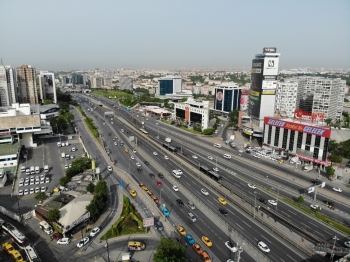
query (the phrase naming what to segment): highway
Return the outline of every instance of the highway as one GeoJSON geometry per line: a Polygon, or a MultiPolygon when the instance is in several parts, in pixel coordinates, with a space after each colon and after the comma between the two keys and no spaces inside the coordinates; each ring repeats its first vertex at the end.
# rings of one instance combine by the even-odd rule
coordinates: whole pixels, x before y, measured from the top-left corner
{"type": "MultiPolygon", "coordinates": [[[[221,204],[217,201],[218,195],[209,189],[209,196],[205,196],[199,192],[203,186],[190,177],[185,175],[181,180],[181,184],[186,186],[187,188],[191,188],[191,192],[201,201],[205,202],[207,206],[233,227],[251,243],[256,245],[258,240],[262,240],[267,243],[272,250],[285,250],[287,255],[299,262],[302,258],[280,242],[276,241],[273,237],[268,235],[265,231],[258,227],[253,223],[250,224],[246,217],[229,204],[226,208],[229,213],[227,218],[218,213],[218,209],[221,204]]],[[[172,191],[172,183],[163,179],[162,203],[173,204],[172,209],[186,222],[186,216],[189,209],[177,206],[175,201],[178,196],[186,203],[186,199],[181,194],[181,187],[179,192],[172,191]]],[[[103,134],[106,140],[110,139],[106,144],[113,145],[112,138],[116,132],[120,138],[128,131],[125,127],[121,125],[116,120],[110,121],[107,125],[99,124],[100,130],[103,134]],[[106,129],[110,124],[116,128],[112,132],[111,136],[107,135],[112,131],[106,129]],[[124,127],[125,132],[121,134],[120,130],[124,127]]],[[[192,224],[191,229],[196,235],[200,236],[210,228],[215,232],[222,231],[208,218],[200,210],[196,209],[195,213],[200,218],[199,222],[192,224]],[[206,227],[201,227],[202,223],[206,227]]],[[[113,160],[117,160],[119,165],[128,170],[131,160],[123,158],[123,155],[129,155],[120,150],[116,151],[113,146],[109,146],[113,160]]],[[[214,244],[212,249],[215,254],[221,254],[228,251],[223,244],[227,239],[222,239],[215,234],[211,235],[207,235],[213,240],[214,244]],[[216,243],[222,243],[222,246],[217,252],[215,251],[216,243]]],[[[160,190],[155,182],[156,180],[142,174],[143,178],[141,182],[145,183],[153,192],[158,192],[155,190],[160,190]]],[[[163,159],[155,159],[155,164],[161,165],[164,169],[169,171],[178,167],[170,161],[163,161],[163,159]]],[[[143,142],[139,145],[148,155],[154,158],[160,158],[160,154],[156,157],[152,153],[158,150],[143,142]]],[[[154,164],[150,161],[150,166],[146,166],[142,164],[143,171],[151,172],[157,174],[157,170],[153,169],[154,164]]],[[[136,171],[136,163],[133,171],[132,164],[130,172],[134,175],[136,179],[141,176],[136,171]]],[[[275,261],[280,261],[280,255],[274,256],[272,251],[269,258],[275,261]]],[[[93,114],[98,114],[103,115],[103,110],[97,107],[93,114]]],[[[137,161],[142,163],[145,161],[142,158],[137,161]]],[[[142,140],[142,136],[138,136],[138,141],[142,140]]],[[[125,138],[122,140],[127,144],[127,139],[125,138]]],[[[244,252],[242,255],[244,261],[244,252]]],[[[198,242],[203,245],[200,240],[198,242]]],[[[226,235],[224,233],[219,235],[226,235]]]]}

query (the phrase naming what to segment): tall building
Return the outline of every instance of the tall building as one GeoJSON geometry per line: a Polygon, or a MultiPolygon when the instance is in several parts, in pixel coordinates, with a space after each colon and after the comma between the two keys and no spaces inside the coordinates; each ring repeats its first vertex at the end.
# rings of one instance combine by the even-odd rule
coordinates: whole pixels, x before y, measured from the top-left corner
{"type": "Polygon", "coordinates": [[[290,118],[294,116],[294,113],[297,108],[297,101],[298,83],[298,79],[291,78],[293,79],[287,79],[283,81],[285,82],[277,82],[276,94],[275,101],[275,112],[279,112],[277,113],[286,117],[290,117],[290,118]]]}
{"type": "Polygon", "coordinates": [[[17,87],[16,74],[14,69],[9,66],[2,66],[1,64],[0,69],[0,106],[11,106],[12,104],[17,102],[17,87]]]}
{"type": "Polygon", "coordinates": [[[18,90],[18,99],[20,103],[28,103],[33,105],[39,103],[38,96],[38,94],[36,84],[36,70],[35,68],[30,66],[31,65],[22,65],[16,69],[17,76],[18,90]]]}
{"type": "Polygon", "coordinates": [[[307,77],[298,77],[299,84],[297,98],[297,109],[301,109],[299,110],[310,114],[316,114],[320,115],[321,119],[324,118],[324,119],[331,118],[333,121],[342,120],[342,115],[344,99],[344,92],[346,84],[346,80],[341,80],[340,78],[334,79],[319,77],[307,77]]]}
{"type": "Polygon", "coordinates": [[[119,80],[120,87],[118,88],[121,90],[127,90],[132,91],[133,89],[133,82],[132,78],[128,77],[120,77],[119,80]]]}
{"type": "Polygon", "coordinates": [[[269,48],[265,47],[262,54],[257,54],[252,61],[251,81],[249,101],[248,112],[251,118],[252,124],[261,128],[263,127],[264,123],[264,116],[272,116],[274,112],[275,95],[277,84],[277,76],[278,72],[279,58],[280,54],[276,52],[276,48],[269,48]]]}
{"type": "Polygon", "coordinates": [[[39,86],[41,103],[44,103],[46,99],[47,100],[51,100],[54,102],[52,103],[57,103],[56,89],[55,84],[55,80],[54,73],[50,73],[46,71],[40,71],[40,73],[38,77],[39,86]]]}
{"type": "Polygon", "coordinates": [[[214,102],[214,109],[217,110],[225,112],[229,112],[233,110],[240,110],[240,102],[241,98],[242,88],[237,86],[238,85],[218,85],[215,89],[215,96],[216,98],[214,102]]]}
{"type": "Polygon", "coordinates": [[[182,80],[181,76],[168,76],[166,77],[160,77],[158,81],[158,86],[156,94],[159,96],[163,96],[167,94],[172,94],[181,93],[182,89],[182,80]]]}

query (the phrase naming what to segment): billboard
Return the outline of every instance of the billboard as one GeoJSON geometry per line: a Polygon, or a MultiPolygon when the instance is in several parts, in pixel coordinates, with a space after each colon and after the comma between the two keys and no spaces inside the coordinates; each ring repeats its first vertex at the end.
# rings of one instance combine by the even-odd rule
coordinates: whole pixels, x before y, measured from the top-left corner
{"type": "Polygon", "coordinates": [[[223,89],[216,88],[218,89],[214,90],[216,91],[215,96],[216,97],[215,101],[215,105],[214,109],[222,111],[223,101],[224,96],[223,93],[223,89]]]}
{"type": "Polygon", "coordinates": [[[44,95],[45,99],[49,99],[54,101],[55,100],[54,93],[55,90],[54,89],[53,83],[54,79],[53,78],[53,74],[44,74],[43,77],[43,84],[45,96],[44,95]]]}
{"type": "Polygon", "coordinates": [[[277,52],[277,48],[275,47],[264,47],[263,49],[263,53],[276,53],[277,52]]]}
{"type": "Polygon", "coordinates": [[[291,130],[305,133],[323,137],[328,138],[330,138],[331,134],[331,130],[330,128],[326,128],[313,126],[296,123],[267,117],[265,117],[264,120],[264,124],[267,125],[279,127],[291,130]]]}
{"type": "Polygon", "coordinates": [[[188,121],[190,120],[190,108],[191,107],[187,106],[185,108],[185,120],[188,121]]]}
{"type": "Polygon", "coordinates": [[[264,60],[263,75],[276,76],[278,73],[279,58],[277,57],[265,57],[264,60]]]}
{"type": "Polygon", "coordinates": [[[262,86],[262,82],[263,78],[262,69],[264,65],[264,59],[253,59],[252,65],[251,82],[248,111],[250,115],[254,117],[259,118],[260,112],[260,103],[262,86]]]}
{"type": "Polygon", "coordinates": [[[304,112],[303,110],[297,109],[294,113],[294,119],[301,120],[301,121],[316,122],[324,122],[324,113],[320,112],[313,112],[315,113],[309,112],[304,112]]]}

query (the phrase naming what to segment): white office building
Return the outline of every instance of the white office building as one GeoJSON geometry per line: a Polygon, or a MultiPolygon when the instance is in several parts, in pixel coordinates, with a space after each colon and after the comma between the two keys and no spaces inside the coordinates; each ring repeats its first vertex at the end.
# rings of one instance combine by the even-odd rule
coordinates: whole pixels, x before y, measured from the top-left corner
{"type": "Polygon", "coordinates": [[[16,70],[9,66],[2,66],[1,64],[0,69],[0,106],[9,106],[13,103],[16,103],[18,98],[17,97],[17,91],[16,70]]]}
{"type": "Polygon", "coordinates": [[[278,112],[279,115],[283,115],[286,117],[292,118],[294,115],[294,111],[296,110],[298,86],[298,79],[287,79],[283,82],[277,82],[276,94],[275,99],[275,112],[278,112]]]}
{"type": "Polygon", "coordinates": [[[40,71],[39,75],[38,76],[39,88],[41,103],[43,103],[47,100],[51,100],[54,102],[52,103],[57,103],[57,99],[55,81],[54,73],[50,73],[47,71],[40,71]]]}
{"type": "Polygon", "coordinates": [[[156,95],[159,96],[164,96],[168,94],[172,94],[181,93],[182,91],[182,77],[180,76],[168,76],[164,77],[160,77],[158,80],[158,87],[156,91],[156,95]]]}

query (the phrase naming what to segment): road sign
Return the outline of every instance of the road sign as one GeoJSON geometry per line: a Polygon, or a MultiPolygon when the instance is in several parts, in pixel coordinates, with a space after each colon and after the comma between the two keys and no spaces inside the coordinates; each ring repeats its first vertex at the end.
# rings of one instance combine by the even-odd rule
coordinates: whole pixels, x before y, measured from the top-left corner
{"type": "Polygon", "coordinates": [[[154,217],[150,217],[152,218],[144,218],[143,221],[143,227],[149,227],[154,225],[154,217]]]}
{"type": "Polygon", "coordinates": [[[310,187],[309,189],[308,187],[308,193],[310,193],[314,192],[315,188],[314,187],[310,187]]]}
{"type": "Polygon", "coordinates": [[[121,184],[119,185],[123,187],[124,186],[124,182],[122,181],[121,180],[119,184],[121,184]]]}
{"type": "Polygon", "coordinates": [[[325,187],[326,182],[324,182],[321,184],[321,188],[325,187]]]}

